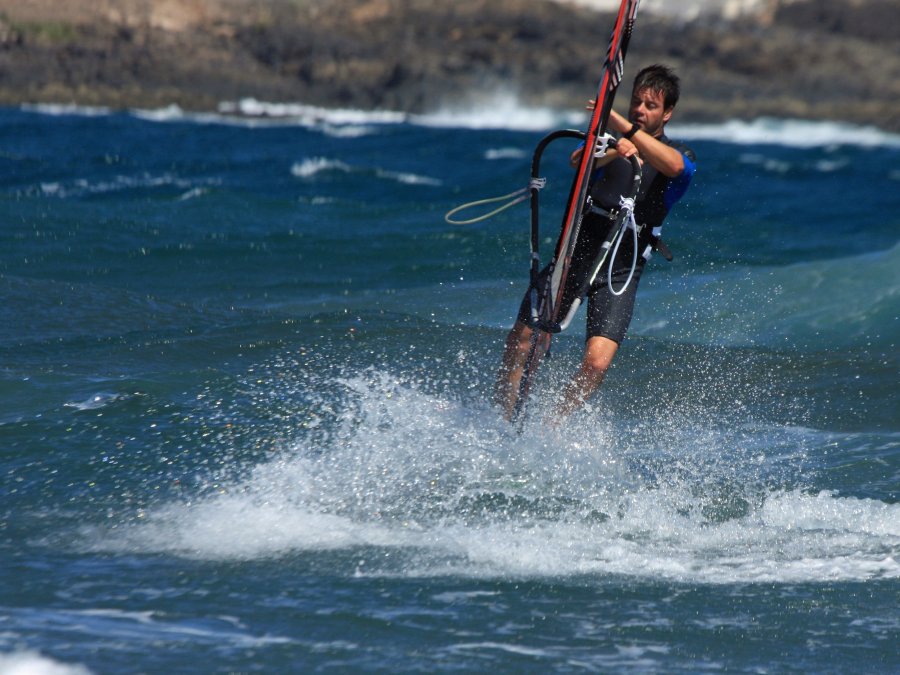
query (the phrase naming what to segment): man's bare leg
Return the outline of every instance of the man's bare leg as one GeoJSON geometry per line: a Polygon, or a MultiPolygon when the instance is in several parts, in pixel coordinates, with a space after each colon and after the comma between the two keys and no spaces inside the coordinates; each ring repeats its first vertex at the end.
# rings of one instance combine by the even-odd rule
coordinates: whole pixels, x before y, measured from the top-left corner
{"type": "Polygon", "coordinates": [[[495,402],[503,408],[505,419],[511,419],[518,399],[519,387],[530,349],[533,330],[521,321],[516,321],[506,339],[501,365],[497,375],[494,398],[495,402]]]}
{"type": "Polygon", "coordinates": [[[618,343],[608,338],[600,336],[588,338],[582,363],[579,369],[564,391],[562,400],[556,412],[558,419],[566,417],[579,408],[601,384],[610,366],[618,348],[618,343]]]}

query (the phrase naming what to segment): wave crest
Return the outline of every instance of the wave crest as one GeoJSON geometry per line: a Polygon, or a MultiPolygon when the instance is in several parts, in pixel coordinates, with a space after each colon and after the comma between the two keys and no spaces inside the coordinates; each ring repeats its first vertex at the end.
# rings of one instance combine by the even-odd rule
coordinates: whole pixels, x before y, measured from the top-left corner
{"type": "MultiPolygon", "coordinates": [[[[466,103],[451,105],[423,114],[413,114],[400,111],[328,108],[299,103],[265,102],[250,98],[219,103],[217,112],[188,112],[175,105],[155,109],[133,110],[129,113],[144,120],[160,123],[175,122],[192,122],[200,124],[236,124],[250,127],[292,125],[315,129],[332,136],[355,137],[376,133],[379,126],[407,124],[437,128],[504,129],[522,131],[539,131],[565,127],[583,128],[587,117],[582,110],[525,105],[512,93],[502,92],[466,103]]],[[[713,123],[675,123],[667,127],[670,136],[685,140],[700,140],[743,145],[766,144],[802,148],[848,145],[900,148],[900,135],[881,130],[873,126],[861,126],[838,121],[821,121],[764,117],[753,120],[729,120],[713,123]]],[[[54,116],[67,115],[100,116],[118,114],[110,108],[52,104],[22,105],[22,110],[54,116]]]]}
{"type": "MultiPolygon", "coordinates": [[[[373,371],[335,383],[345,391],[340,404],[324,396],[320,414],[313,415],[308,405],[295,424],[316,431],[285,447],[273,460],[251,467],[243,477],[216,482],[213,492],[150,509],[131,525],[84,532],[93,549],[171,553],[204,559],[254,559],[303,552],[308,555],[337,554],[347,574],[419,576],[526,577],[609,574],[702,583],[792,582],[900,578],[900,505],[805,490],[801,487],[767,486],[767,460],[757,447],[739,452],[752,430],[719,427],[697,420],[680,426],[677,433],[640,431],[612,420],[590,419],[590,433],[571,427],[564,436],[544,429],[537,421],[520,437],[485,406],[459,401],[387,373],[373,371]]],[[[274,401],[295,385],[284,372],[278,382],[266,381],[274,401]]],[[[796,443],[783,452],[798,454],[796,443]]]]}

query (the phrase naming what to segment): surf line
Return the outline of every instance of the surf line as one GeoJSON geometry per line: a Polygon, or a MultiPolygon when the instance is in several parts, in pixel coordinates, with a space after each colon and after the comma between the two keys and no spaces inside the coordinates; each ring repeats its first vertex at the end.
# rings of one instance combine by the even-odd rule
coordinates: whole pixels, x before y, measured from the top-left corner
{"type": "MultiPolygon", "coordinates": [[[[584,215],[592,209],[588,192],[595,161],[617,142],[606,133],[609,118],[616,92],[623,76],[625,57],[632,34],[640,0],[621,0],[611,33],[590,120],[586,131],[562,130],[551,132],[538,143],[533,155],[529,187],[500,197],[477,201],[457,207],[446,214],[445,219],[452,224],[468,224],[484,220],[528,198],[525,193],[530,193],[531,221],[529,288],[531,311],[528,323],[533,332],[512,416],[513,422],[521,419],[536,372],[542,360],[549,355],[552,336],[567,328],[605,263],[611,267],[622,238],[630,228],[636,237],[637,231],[633,216],[634,201],[640,186],[641,169],[636,157],[631,158],[633,178],[628,195],[623,195],[619,208],[606,213],[611,225],[596,258],[588,269],[588,274],[580,281],[575,297],[567,308],[563,303],[563,297],[584,215]],[[583,141],[586,149],[581,155],[571,186],[557,243],[546,271],[542,274],[540,251],[539,194],[546,182],[540,175],[540,163],[544,150],[553,142],[563,138],[573,138],[583,141]],[[466,220],[453,220],[453,216],[470,207],[500,202],[508,199],[505,204],[484,215],[466,220]]],[[[621,294],[625,289],[613,290],[611,275],[608,281],[612,293],[621,294]]]]}

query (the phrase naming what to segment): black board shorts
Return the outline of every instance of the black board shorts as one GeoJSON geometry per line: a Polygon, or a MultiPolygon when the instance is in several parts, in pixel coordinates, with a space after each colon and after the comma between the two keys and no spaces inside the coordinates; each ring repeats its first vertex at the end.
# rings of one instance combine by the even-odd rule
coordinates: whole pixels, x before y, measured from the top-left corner
{"type": "MultiPolygon", "coordinates": [[[[646,261],[639,253],[636,268],[627,289],[617,296],[609,288],[608,269],[605,264],[587,297],[586,338],[605,337],[619,344],[623,341],[632,318],[637,289],[646,261]]],[[[576,247],[562,300],[561,319],[574,300],[578,288],[587,274],[605,235],[608,221],[592,214],[586,218],[576,247]]],[[[634,246],[630,231],[626,233],[614,262],[612,284],[614,291],[619,292],[627,281],[632,263],[634,246]]],[[[527,324],[531,314],[530,292],[526,292],[518,312],[518,320],[527,324]]],[[[549,265],[540,274],[539,287],[543,285],[543,281],[549,271],[549,265]]],[[[644,242],[639,242],[638,250],[643,252],[644,242]]]]}

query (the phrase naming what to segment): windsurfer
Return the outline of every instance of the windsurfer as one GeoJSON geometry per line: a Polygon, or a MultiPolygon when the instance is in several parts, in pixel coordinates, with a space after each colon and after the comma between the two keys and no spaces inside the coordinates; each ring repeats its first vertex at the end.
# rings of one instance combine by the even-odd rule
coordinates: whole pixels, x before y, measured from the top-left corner
{"type": "MultiPolygon", "coordinates": [[[[630,272],[634,244],[625,237],[621,253],[608,263],[613,265],[610,285],[605,280],[593,286],[588,296],[586,343],[581,366],[564,390],[554,419],[567,416],[580,407],[601,384],[631,321],[638,281],[650,252],[658,243],[659,230],[670,209],[685,194],[696,169],[694,152],[685,145],[668,139],[665,134],[665,126],[672,116],[680,94],[679,79],[667,66],[653,65],[641,70],[635,78],[627,118],[612,110],[607,127],[619,135],[616,147],[596,162],[589,192],[593,203],[601,208],[587,211],[576,246],[566,288],[570,303],[575,288],[587,272],[588,263],[593,260],[610,223],[601,211],[616,206],[632,171],[627,158],[636,154],[642,165],[641,189],[635,204],[634,216],[640,230],[637,266],[625,292],[618,296],[609,286],[621,288],[630,272]]],[[[507,418],[512,418],[519,394],[519,386],[530,348],[533,329],[529,326],[530,294],[526,293],[515,324],[507,336],[495,391],[495,400],[502,408],[507,418]]],[[[579,147],[572,155],[571,162],[576,166],[584,149],[579,147]]]]}

